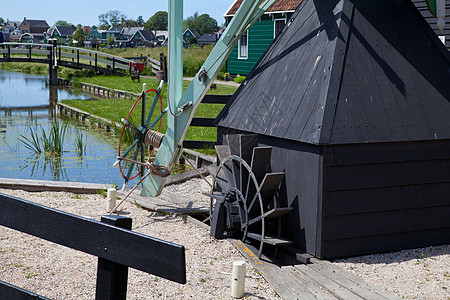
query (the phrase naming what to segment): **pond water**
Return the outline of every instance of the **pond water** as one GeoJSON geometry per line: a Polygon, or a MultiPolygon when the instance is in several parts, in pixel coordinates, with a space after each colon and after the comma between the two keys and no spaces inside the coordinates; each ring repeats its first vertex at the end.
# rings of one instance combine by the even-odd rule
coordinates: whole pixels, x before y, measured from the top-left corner
{"type": "Polygon", "coordinates": [[[99,183],[122,185],[123,180],[117,168],[112,167],[117,153],[117,141],[108,138],[104,133],[95,131],[69,122],[64,141],[64,152],[59,156],[42,154],[36,154],[27,148],[20,140],[21,136],[31,137],[30,131],[34,130],[41,136],[42,129],[48,133],[55,114],[54,106],[58,99],[87,99],[87,96],[77,94],[72,91],[47,86],[47,79],[45,75],[33,75],[0,70],[0,178],[9,178],[99,183]],[[77,131],[82,133],[86,147],[84,154],[80,156],[75,145],[77,131]]]}

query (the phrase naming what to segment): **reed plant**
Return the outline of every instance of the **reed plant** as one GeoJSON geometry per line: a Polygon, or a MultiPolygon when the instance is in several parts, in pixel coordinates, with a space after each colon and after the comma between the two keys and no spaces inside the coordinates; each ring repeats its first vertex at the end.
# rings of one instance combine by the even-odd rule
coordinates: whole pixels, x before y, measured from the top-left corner
{"type": "Polygon", "coordinates": [[[51,124],[49,134],[40,125],[41,132],[41,136],[39,136],[38,131],[38,127],[36,126],[30,128],[30,135],[29,137],[22,135],[20,135],[19,141],[28,149],[35,153],[42,153],[60,155],[64,150],[64,141],[66,137],[68,122],[61,123],[58,119],[54,118],[51,124]]]}
{"type": "Polygon", "coordinates": [[[23,135],[20,135],[19,140],[26,148],[35,153],[42,153],[43,149],[41,145],[41,139],[39,138],[37,125],[33,127],[30,127],[30,135],[31,136],[27,137],[23,135]]]}
{"type": "Polygon", "coordinates": [[[86,154],[86,146],[87,148],[86,142],[87,138],[86,137],[81,131],[77,129],[75,132],[75,147],[79,157],[81,157],[86,154]]]}
{"type": "Polygon", "coordinates": [[[64,141],[66,136],[66,132],[68,125],[68,121],[60,122],[58,119],[54,118],[51,125],[49,135],[46,134],[45,130],[42,130],[42,139],[44,146],[44,151],[47,153],[60,155],[64,150],[64,141]]]}

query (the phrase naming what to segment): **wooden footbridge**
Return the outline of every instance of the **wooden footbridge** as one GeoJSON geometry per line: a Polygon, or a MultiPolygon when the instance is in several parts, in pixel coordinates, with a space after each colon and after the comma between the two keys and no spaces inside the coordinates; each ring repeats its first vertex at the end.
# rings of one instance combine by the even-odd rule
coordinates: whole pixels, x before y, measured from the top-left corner
{"type": "Polygon", "coordinates": [[[62,66],[77,69],[85,69],[92,70],[100,74],[122,74],[131,73],[134,61],[105,53],[81,48],[52,44],[22,43],[0,43],[0,62],[24,62],[43,63],[49,65],[49,77],[52,84],[57,84],[56,78],[58,66],[62,66]]]}

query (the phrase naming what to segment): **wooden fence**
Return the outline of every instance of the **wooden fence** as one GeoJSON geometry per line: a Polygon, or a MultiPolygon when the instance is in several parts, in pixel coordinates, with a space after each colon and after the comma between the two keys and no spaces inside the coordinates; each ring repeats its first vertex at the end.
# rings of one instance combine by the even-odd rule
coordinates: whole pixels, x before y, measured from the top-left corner
{"type": "Polygon", "coordinates": [[[131,73],[131,66],[134,61],[105,53],[82,48],[59,45],[28,43],[2,43],[0,49],[0,62],[30,62],[52,64],[56,59],[56,65],[61,66],[78,69],[86,69],[93,70],[99,73],[108,74],[122,74],[131,73]]]}
{"type": "Polygon", "coordinates": [[[148,57],[148,61],[150,64],[152,71],[152,73],[156,76],[160,75],[161,74],[157,74],[162,71],[163,78],[162,78],[166,83],[168,78],[167,60],[166,55],[165,57],[164,53],[160,53],[160,59],[158,60],[154,59],[149,56],[148,57]]]}
{"type": "MultiPolygon", "coordinates": [[[[131,231],[132,220],[130,218],[114,215],[103,216],[101,222],[78,216],[4,194],[0,194],[0,225],[93,255],[98,257],[96,293],[96,299],[126,299],[128,266],[172,281],[184,284],[186,280],[185,251],[184,246],[171,243],[131,231]]],[[[0,281],[0,299],[46,299],[46,298],[4,282],[0,281]]]]}
{"type": "MultiPolygon", "coordinates": [[[[187,140],[183,140],[183,148],[194,149],[201,149],[214,148],[215,141],[203,141],[187,140]]],[[[226,104],[232,95],[205,95],[201,103],[204,104],[226,104]]],[[[196,118],[194,117],[191,122],[190,126],[205,127],[216,127],[214,122],[216,118],[196,118]]]]}

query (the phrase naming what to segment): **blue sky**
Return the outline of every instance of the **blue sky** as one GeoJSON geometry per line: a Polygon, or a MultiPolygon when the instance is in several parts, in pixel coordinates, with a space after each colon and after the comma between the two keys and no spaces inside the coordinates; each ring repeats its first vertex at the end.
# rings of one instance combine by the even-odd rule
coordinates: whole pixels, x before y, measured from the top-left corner
{"type": "MultiPolygon", "coordinates": [[[[139,16],[143,16],[145,22],[155,13],[160,10],[167,10],[169,0],[111,0],[107,1],[87,0],[63,1],[48,0],[23,0],[19,2],[9,1],[2,4],[0,11],[0,17],[16,21],[22,21],[24,17],[31,19],[45,19],[51,27],[57,20],[64,20],[74,24],[91,25],[98,25],[98,15],[106,12],[110,10],[118,10],[125,14],[128,18],[135,19],[139,16]]],[[[223,15],[234,1],[232,0],[184,0],[184,18],[192,15],[197,11],[201,14],[206,13],[218,21],[219,25],[224,23],[223,15]]]]}

